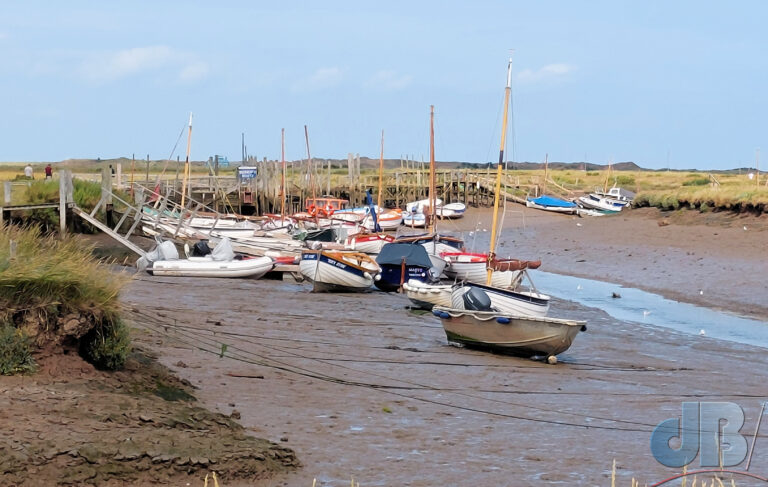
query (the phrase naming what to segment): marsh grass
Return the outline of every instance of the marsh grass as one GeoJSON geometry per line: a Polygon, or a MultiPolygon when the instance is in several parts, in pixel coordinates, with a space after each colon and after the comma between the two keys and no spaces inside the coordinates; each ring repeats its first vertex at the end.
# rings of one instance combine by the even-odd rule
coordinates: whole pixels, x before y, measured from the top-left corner
{"type": "Polygon", "coordinates": [[[92,255],[92,248],[75,237],[59,240],[50,235],[43,235],[40,229],[35,227],[24,228],[5,226],[0,229],[0,323],[8,323],[16,327],[29,323],[30,319],[36,320],[41,328],[54,329],[57,318],[73,313],[87,318],[91,330],[80,340],[80,350],[84,357],[99,367],[111,369],[121,367],[130,348],[127,329],[120,319],[119,312],[118,293],[128,280],[126,276],[112,272],[92,255]],[[15,255],[11,256],[11,241],[15,242],[15,255]]]}

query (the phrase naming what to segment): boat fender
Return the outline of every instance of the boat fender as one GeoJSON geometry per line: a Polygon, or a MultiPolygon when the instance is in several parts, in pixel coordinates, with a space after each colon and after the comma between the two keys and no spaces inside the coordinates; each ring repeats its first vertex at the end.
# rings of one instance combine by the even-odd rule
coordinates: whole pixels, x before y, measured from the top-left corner
{"type": "Polygon", "coordinates": [[[587,325],[582,325],[580,329],[581,332],[586,332],[587,330],[587,325]]]}
{"type": "Polygon", "coordinates": [[[376,281],[379,281],[381,278],[381,274],[377,274],[374,276],[374,280],[376,281]]]}
{"type": "Polygon", "coordinates": [[[312,217],[316,216],[317,212],[317,207],[313,204],[307,208],[308,212],[312,217]]]}
{"type": "Polygon", "coordinates": [[[451,317],[449,313],[443,311],[437,310],[433,310],[433,315],[434,315],[442,319],[447,319],[451,317]]]}
{"type": "Polygon", "coordinates": [[[496,319],[497,323],[502,324],[508,324],[512,321],[509,318],[505,317],[497,317],[496,319]]]}

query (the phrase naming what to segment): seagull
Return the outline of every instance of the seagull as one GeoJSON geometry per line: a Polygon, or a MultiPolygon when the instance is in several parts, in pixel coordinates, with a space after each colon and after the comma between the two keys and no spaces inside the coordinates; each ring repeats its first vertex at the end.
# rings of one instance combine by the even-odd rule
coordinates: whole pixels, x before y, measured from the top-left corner
{"type": "Polygon", "coordinates": [[[575,224],[579,227],[580,227],[583,225],[580,223],[575,224]]]}
{"type": "Polygon", "coordinates": [[[703,329],[701,329],[699,333],[699,336],[705,336],[706,334],[705,330],[703,329]]]}
{"type": "Polygon", "coordinates": [[[743,226],[743,230],[746,231],[747,231],[747,226],[745,226],[747,225],[743,226]]]}
{"type": "Polygon", "coordinates": [[[583,289],[581,285],[579,284],[576,289],[578,290],[582,290],[583,289]]]}
{"type": "Polygon", "coordinates": [[[651,311],[647,310],[644,310],[643,312],[643,316],[646,317],[651,314],[651,311]]]}
{"type": "Polygon", "coordinates": [[[703,290],[700,290],[699,293],[701,295],[705,294],[704,293],[703,290]]]}

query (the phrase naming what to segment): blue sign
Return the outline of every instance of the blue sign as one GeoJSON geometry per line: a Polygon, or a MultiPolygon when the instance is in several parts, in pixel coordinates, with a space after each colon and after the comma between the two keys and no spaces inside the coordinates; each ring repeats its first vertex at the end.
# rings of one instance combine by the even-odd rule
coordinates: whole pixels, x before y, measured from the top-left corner
{"type": "Polygon", "coordinates": [[[258,172],[258,168],[246,166],[242,166],[238,168],[238,179],[243,180],[248,180],[253,179],[257,176],[258,172]]]}

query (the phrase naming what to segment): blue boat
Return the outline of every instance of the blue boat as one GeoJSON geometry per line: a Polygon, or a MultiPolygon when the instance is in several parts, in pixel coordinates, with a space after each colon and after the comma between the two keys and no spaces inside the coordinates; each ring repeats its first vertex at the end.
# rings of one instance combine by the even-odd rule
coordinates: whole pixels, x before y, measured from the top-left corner
{"type": "Polygon", "coordinates": [[[576,203],[551,196],[543,195],[536,198],[528,198],[526,202],[527,207],[532,208],[555,212],[574,214],[578,209],[576,203]]]}
{"type": "Polygon", "coordinates": [[[406,243],[390,243],[383,246],[376,260],[381,269],[380,279],[374,282],[375,286],[381,290],[387,292],[397,291],[403,283],[413,280],[424,282],[434,282],[439,280],[439,272],[432,268],[433,264],[425,248],[421,245],[406,243]]]}

